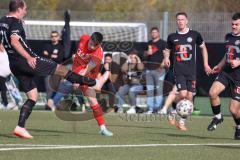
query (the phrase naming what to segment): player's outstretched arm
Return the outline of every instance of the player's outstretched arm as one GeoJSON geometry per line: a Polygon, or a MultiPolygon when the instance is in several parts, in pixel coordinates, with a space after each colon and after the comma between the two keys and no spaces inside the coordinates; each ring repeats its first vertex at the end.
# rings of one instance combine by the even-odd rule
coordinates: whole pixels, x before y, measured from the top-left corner
{"type": "Polygon", "coordinates": [[[212,69],[210,67],[208,63],[208,54],[207,49],[205,43],[204,43],[199,47],[201,48],[201,52],[203,57],[204,69],[206,74],[209,75],[212,73],[212,69]]]}
{"type": "Polygon", "coordinates": [[[170,54],[170,50],[169,49],[165,49],[163,52],[164,58],[163,62],[165,63],[163,64],[167,67],[170,67],[171,63],[170,65],[170,58],[169,60],[170,54]]]}

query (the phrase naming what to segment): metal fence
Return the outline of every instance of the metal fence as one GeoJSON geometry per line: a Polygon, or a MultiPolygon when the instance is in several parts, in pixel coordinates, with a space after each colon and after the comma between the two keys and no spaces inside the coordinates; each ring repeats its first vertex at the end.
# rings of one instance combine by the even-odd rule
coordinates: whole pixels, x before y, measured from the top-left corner
{"type": "MultiPolygon", "coordinates": [[[[129,12],[125,13],[113,12],[89,12],[71,11],[71,21],[104,22],[125,22],[123,23],[132,22],[137,22],[146,23],[148,31],[151,27],[156,26],[160,28],[162,32],[161,37],[166,40],[168,34],[173,32],[176,30],[175,13],[169,12],[152,12],[144,15],[141,11],[137,12],[129,12]]],[[[190,28],[191,28],[200,32],[206,42],[223,42],[225,34],[231,30],[231,25],[230,21],[231,19],[232,13],[218,13],[212,12],[214,13],[188,13],[189,21],[190,28]]],[[[46,11],[30,10],[26,19],[31,20],[63,20],[64,11],[46,11]]],[[[8,12],[6,10],[0,10],[0,14],[1,16],[8,12]]]]}

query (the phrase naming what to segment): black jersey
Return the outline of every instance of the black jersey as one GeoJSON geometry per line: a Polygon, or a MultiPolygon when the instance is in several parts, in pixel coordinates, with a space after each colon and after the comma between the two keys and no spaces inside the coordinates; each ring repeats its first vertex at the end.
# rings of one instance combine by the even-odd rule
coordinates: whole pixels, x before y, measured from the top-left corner
{"type": "Polygon", "coordinates": [[[163,51],[166,47],[166,42],[162,40],[158,40],[157,42],[153,42],[152,40],[148,42],[148,47],[151,46],[153,54],[151,55],[146,56],[145,59],[146,62],[145,67],[148,70],[155,70],[159,68],[161,63],[162,63],[163,59],[163,51]]]}
{"type": "Polygon", "coordinates": [[[240,36],[236,36],[231,34],[232,33],[228,33],[225,37],[225,47],[226,59],[226,63],[224,69],[224,71],[230,75],[234,80],[240,81],[240,66],[239,66],[236,68],[232,68],[229,62],[232,60],[240,60],[240,36]]]}
{"type": "Polygon", "coordinates": [[[24,57],[23,57],[18,53],[17,52],[11,44],[11,36],[14,35],[18,36],[20,42],[26,51],[32,56],[38,56],[34,53],[33,53],[28,45],[26,39],[26,35],[23,26],[23,22],[15,17],[5,16],[0,19],[0,32],[2,36],[2,40],[1,40],[8,54],[9,58],[10,64],[15,60],[21,60],[21,59],[25,60],[24,57]]]}
{"type": "Polygon", "coordinates": [[[175,75],[196,75],[196,45],[200,46],[201,45],[204,43],[202,36],[198,32],[193,30],[189,30],[187,33],[183,34],[178,32],[170,34],[168,37],[167,42],[167,49],[171,50],[171,53],[175,55],[173,57],[174,65],[173,63],[174,71],[175,75]]]}
{"type": "Polygon", "coordinates": [[[64,54],[64,48],[62,44],[60,43],[59,43],[55,45],[51,43],[47,43],[47,45],[46,43],[43,50],[48,52],[49,55],[44,57],[51,59],[57,63],[61,63],[63,62],[64,54]],[[56,58],[51,58],[51,55],[55,55],[58,57],[56,58]]]}

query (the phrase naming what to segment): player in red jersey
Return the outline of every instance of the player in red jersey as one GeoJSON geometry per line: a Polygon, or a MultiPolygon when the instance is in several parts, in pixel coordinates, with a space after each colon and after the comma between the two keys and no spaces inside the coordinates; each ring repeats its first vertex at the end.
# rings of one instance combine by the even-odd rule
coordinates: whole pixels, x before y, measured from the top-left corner
{"type": "MultiPolygon", "coordinates": [[[[102,34],[98,32],[94,32],[91,36],[87,35],[84,35],[80,37],[80,39],[77,52],[73,62],[73,66],[72,68],[73,72],[90,78],[97,79],[97,77],[100,72],[101,63],[103,58],[103,50],[101,46],[101,45],[103,38],[102,34]]],[[[90,87],[86,85],[81,85],[80,87],[84,95],[88,98],[91,108],[93,111],[94,118],[96,119],[100,128],[100,134],[104,135],[105,136],[111,136],[114,134],[109,131],[106,128],[103,116],[103,111],[96,98],[96,94],[95,89],[99,87],[101,82],[97,81],[97,83],[94,87],[90,87]]],[[[74,83],[75,87],[79,85],[74,83]]]]}

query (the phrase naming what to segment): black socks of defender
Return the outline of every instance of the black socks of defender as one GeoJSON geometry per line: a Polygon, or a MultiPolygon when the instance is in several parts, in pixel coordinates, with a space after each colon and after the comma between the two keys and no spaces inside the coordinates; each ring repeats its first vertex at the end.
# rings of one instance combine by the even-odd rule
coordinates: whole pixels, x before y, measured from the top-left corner
{"type": "Polygon", "coordinates": [[[172,103],[172,107],[175,111],[176,109],[176,107],[177,103],[175,102],[172,103]]]}
{"type": "MultiPolygon", "coordinates": [[[[240,118],[235,118],[233,115],[233,118],[237,126],[240,126],[240,118]]],[[[240,129],[240,128],[239,127],[239,129],[240,129]]]]}
{"type": "Polygon", "coordinates": [[[221,110],[221,104],[216,106],[211,106],[213,114],[216,115],[220,114],[221,110]]]}
{"type": "Polygon", "coordinates": [[[18,126],[22,127],[23,128],[25,127],[25,123],[28,118],[30,115],[34,106],[35,106],[36,102],[30,99],[28,99],[23,105],[20,111],[19,121],[18,122],[18,126]]]}

